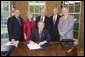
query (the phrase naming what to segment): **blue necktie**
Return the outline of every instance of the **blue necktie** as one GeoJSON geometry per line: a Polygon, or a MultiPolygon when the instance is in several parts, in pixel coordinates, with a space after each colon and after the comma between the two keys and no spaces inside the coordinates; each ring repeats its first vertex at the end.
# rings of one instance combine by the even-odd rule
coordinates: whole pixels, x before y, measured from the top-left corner
{"type": "Polygon", "coordinates": [[[19,22],[19,23],[21,27],[21,22],[19,18],[17,18],[19,22]]]}

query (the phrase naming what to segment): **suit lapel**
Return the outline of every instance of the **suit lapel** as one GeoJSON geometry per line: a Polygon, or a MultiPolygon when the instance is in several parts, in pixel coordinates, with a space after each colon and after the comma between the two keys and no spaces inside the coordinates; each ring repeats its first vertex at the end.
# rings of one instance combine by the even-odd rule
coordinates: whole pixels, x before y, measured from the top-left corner
{"type": "Polygon", "coordinates": [[[53,20],[53,16],[51,17],[52,23],[54,26],[53,20]]]}
{"type": "Polygon", "coordinates": [[[42,16],[39,16],[39,22],[41,17],[42,16]]]}
{"type": "Polygon", "coordinates": [[[41,38],[41,40],[44,34],[44,28],[42,32],[41,38]]]}
{"type": "Polygon", "coordinates": [[[20,18],[21,25],[20,26],[21,28],[23,24],[23,20],[20,18]]]}
{"type": "Polygon", "coordinates": [[[19,22],[16,18],[15,16],[15,20],[16,24],[20,26],[19,22]]]}
{"type": "Polygon", "coordinates": [[[44,22],[46,22],[46,17],[45,15],[44,22]]]}
{"type": "Polygon", "coordinates": [[[58,19],[58,14],[55,22],[55,26],[58,19]]]}

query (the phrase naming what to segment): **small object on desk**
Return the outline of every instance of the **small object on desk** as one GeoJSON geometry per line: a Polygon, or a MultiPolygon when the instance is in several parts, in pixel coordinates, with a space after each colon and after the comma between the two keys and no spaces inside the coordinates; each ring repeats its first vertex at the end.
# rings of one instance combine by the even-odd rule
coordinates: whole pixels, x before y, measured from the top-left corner
{"type": "Polygon", "coordinates": [[[47,41],[43,41],[39,43],[40,46],[41,44],[41,46],[45,44],[45,43],[49,43],[47,41]]]}
{"type": "Polygon", "coordinates": [[[13,45],[2,45],[1,48],[1,56],[7,56],[15,46],[13,45]]]}
{"type": "Polygon", "coordinates": [[[69,53],[73,50],[70,49],[66,51],[68,52],[69,53]]]}
{"type": "Polygon", "coordinates": [[[46,44],[41,45],[42,49],[51,47],[52,46],[48,43],[44,43],[46,44]]]}
{"type": "Polygon", "coordinates": [[[72,48],[67,51],[67,53],[73,56],[77,56],[78,52],[77,54],[77,48],[78,47],[74,46],[72,48]]]}
{"type": "Polygon", "coordinates": [[[61,44],[62,45],[70,47],[72,47],[74,43],[74,40],[72,39],[62,39],[61,44]]]}
{"type": "Polygon", "coordinates": [[[77,47],[75,45],[73,48],[72,46],[72,51],[71,52],[73,56],[77,56],[77,47]]]}
{"type": "Polygon", "coordinates": [[[14,43],[16,47],[18,47],[19,41],[15,41],[14,43]]]}

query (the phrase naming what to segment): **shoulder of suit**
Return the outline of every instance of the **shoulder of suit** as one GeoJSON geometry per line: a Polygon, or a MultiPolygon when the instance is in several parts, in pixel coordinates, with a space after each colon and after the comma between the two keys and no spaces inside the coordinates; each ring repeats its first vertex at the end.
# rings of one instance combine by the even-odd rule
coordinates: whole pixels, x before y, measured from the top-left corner
{"type": "Polygon", "coordinates": [[[38,31],[38,28],[37,28],[32,31],[34,32],[38,31]]]}
{"type": "Polygon", "coordinates": [[[12,16],[8,18],[8,21],[14,20],[14,18],[16,17],[12,16]]]}
{"type": "Polygon", "coordinates": [[[60,17],[61,17],[61,15],[57,15],[60,17]]]}
{"type": "Polygon", "coordinates": [[[46,16],[44,17],[48,18],[50,17],[46,16]]]}
{"type": "Polygon", "coordinates": [[[9,17],[9,19],[12,18],[14,18],[14,16],[10,16],[12,17],[9,17]]]}
{"type": "Polygon", "coordinates": [[[47,32],[48,32],[48,30],[44,28],[44,31],[47,32]]]}
{"type": "Polygon", "coordinates": [[[19,16],[20,19],[23,20],[23,18],[19,16]]]}
{"type": "Polygon", "coordinates": [[[58,15],[59,19],[62,19],[62,16],[60,15],[58,15]]]}
{"type": "Polygon", "coordinates": [[[39,16],[35,17],[37,18],[41,17],[39,16]]]}

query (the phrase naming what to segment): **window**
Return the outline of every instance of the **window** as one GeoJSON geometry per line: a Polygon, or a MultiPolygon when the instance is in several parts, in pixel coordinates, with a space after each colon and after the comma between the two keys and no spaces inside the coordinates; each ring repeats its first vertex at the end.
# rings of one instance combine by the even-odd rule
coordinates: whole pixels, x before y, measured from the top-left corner
{"type": "Polygon", "coordinates": [[[8,1],[1,1],[1,39],[8,38],[8,37],[7,24],[7,20],[10,15],[10,2],[8,1]]]}
{"type": "Polygon", "coordinates": [[[78,32],[79,24],[80,14],[80,10],[81,2],[79,1],[62,1],[62,6],[67,7],[68,8],[71,15],[73,15],[75,19],[73,20],[75,21],[74,25],[74,29],[73,34],[74,32],[74,38],[78,39],[78,32]]]}
{"type": "Polygon", "coordinates": [[[29,12],[33,12],[34,17],[38,16],[40,13],[40,9],[43,7],[45,7],[45,1],[29,1],[28,5],[29,3],[29,8],[30,8],[29,12]]]}

